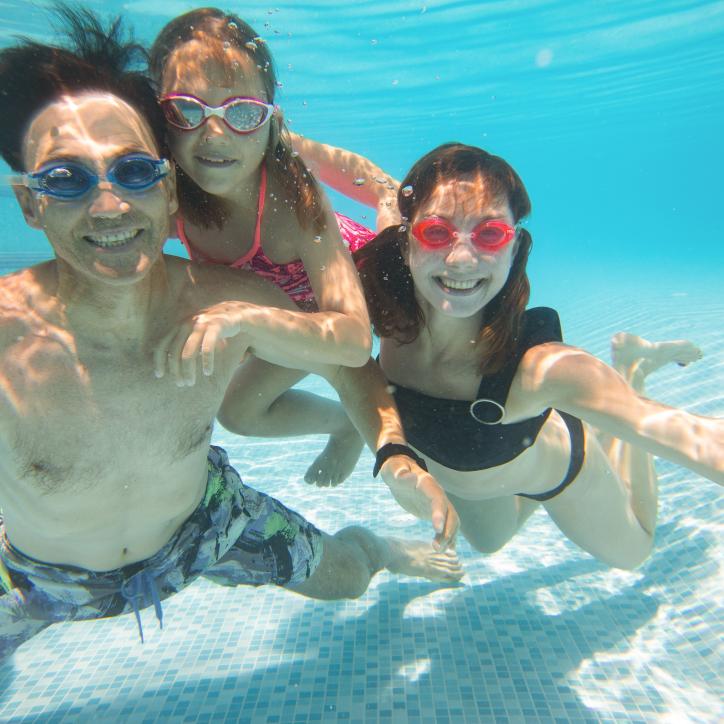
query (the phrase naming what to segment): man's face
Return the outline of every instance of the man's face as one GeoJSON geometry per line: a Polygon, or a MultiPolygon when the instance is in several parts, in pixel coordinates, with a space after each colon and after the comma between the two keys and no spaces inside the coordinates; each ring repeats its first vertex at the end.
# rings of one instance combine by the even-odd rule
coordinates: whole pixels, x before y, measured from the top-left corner
{"type": "Polygon", "coordinates": [[[158,150],[148,126],[134,109],[122,100],[108,93],[92,92],[62,98],[46,106],[31,122],[24,138],[23,155],[26,172],[36,172],[48,167],[71,162],[100,177],[99,183],[77,198],[61,199],[16,186],[16,194],[29,224],[44,231],[58,258],[77,272],[110,283],[129,283],[144,276],[159,256],[168,234],[169,216],[177,207],[173,180],[168,177],[144,190],[129,190],[106,179],[107,171],[119,160],[131,154],[158,159],[158,150]]]}

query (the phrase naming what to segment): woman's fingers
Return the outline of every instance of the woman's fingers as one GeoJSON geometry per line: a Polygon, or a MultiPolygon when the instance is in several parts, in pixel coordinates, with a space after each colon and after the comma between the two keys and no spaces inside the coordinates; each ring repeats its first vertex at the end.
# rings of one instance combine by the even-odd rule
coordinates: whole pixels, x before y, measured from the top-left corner
{"type": "Polygon", "coordinates": [[[445,498],[444,502],[433,504],[432,522],[436,533],[434,544],[439,551],[444,551],[448,548],[454,548],[456,535],[459,525],[459,519],[456,510],[449,501],[445,498]]]}
{"type": "Polygon", "coordinates": [[[215,352],[220,340],[220,336],[221,328],[217,325],[209,325],[203,338],[201,346],[201,354],[202,370],[204,375],[209,376],[213,374],[215,362],[215,352]]]}
{"type": "Polygon", "coordinates": [[[156,377],[163,377],[167,372],[174,377],[178,386],[190,386],[195,384],[197,364],[200,357],[202,372],[207,376],[214,373],[216,351],[226,346],[226,339],[240,334],[240,317],[248,305],[237,303],[221,303],[198,313],[171,330],[162,337],[153,352],[153,364],[156,377]]]}
{"type": "Polygon", "coordinates": [[[185,386],[192,386],[195,384],[197,363],[202,347],[206,333],[206,329],[205,325],[195,325],[183,345],[181,352],[181,380],[185,386]]]}

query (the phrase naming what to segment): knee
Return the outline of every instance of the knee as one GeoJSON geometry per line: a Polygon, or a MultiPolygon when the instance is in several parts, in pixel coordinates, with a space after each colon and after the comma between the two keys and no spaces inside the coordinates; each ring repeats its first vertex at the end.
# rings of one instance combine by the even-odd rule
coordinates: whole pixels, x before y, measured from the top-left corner
{"type": "Polygon", "coordinates": [[[515,534],[517,528],[511,527],[510,529],[493,531],[469,531],[463,530],[463,534],[473,548],[480,553],[489,554],[495,553],[503,548],[511,539],[515,534]]]}
{"type": "Polygon", "coordinates": [[[240,435],[248,436],[258,433],[259,427],[255,422],[258,416],[258,411],[251,406],[224,402],[221,407],[217,415],[218,422],[228,431],[240,435]]]}
{"type": "Polygon", "coordinates": [[[630,571],[634,570],[644,563],[649,557],[653,548],[653,535],[644,545],[626,550],[618,551],[614,554],[609,556],[600,556],[601,560],[611,567],[623,570],[630,571]]]}

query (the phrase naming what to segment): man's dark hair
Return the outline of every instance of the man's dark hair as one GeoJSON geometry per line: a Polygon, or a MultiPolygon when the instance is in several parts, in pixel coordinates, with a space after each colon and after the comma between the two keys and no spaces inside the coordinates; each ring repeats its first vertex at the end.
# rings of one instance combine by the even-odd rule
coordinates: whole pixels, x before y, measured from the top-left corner
{"type": "Polygon", "coordinates": [[[63,95],[96,91],[107,92],[127,102],[146,120],[162,153],[165,148],[165,121],[157,101],[154,89],[147,75],[139,69],[146,66],[146,54],[142,46],[134,42],[131,33],[127,34],[120,17],[112,20],[106,29],[95,14],[86,8],[59,3],[52,10],[59,21],[56,29],[64,42],[56,46],[43,44],[26,37],[19,38],[17,45],[0,50],[0,154],[15,172],[23,171],[22,150],[23,138],[30,122],[43,108],[63,95]]]}

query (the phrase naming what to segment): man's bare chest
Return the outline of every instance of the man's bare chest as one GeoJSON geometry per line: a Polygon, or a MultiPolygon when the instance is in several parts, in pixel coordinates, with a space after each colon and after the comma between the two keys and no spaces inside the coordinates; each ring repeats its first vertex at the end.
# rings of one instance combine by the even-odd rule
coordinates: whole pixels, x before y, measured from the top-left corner
{"type": "Polygon", "coordinates": [[[51,346],[43,352],[40,348],[27,357],[23,366],[17,360],[3,365],[6,373],[1,382],[4,409],[8,412],[3,426],[17,477],[48,491],[70,486],[89,485],[116,469],[125,476],[139,474],[151,465],[176,463],[208,444],[213,420],[223,395],[223,388],[219,381],[201,377],[196,386],[178,388],[170,378],[155,379],[150,354],[137,353],[114,355],[108,350],[63,350],[51,346]]]}

